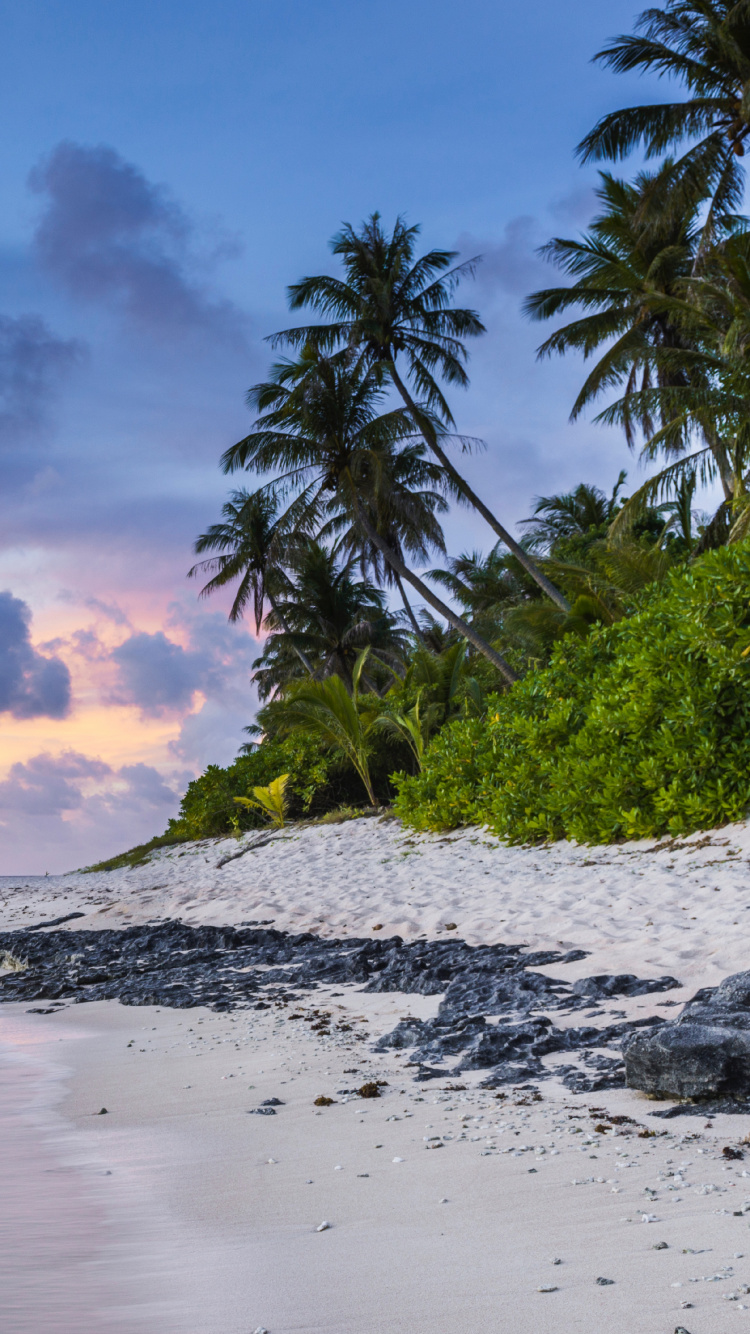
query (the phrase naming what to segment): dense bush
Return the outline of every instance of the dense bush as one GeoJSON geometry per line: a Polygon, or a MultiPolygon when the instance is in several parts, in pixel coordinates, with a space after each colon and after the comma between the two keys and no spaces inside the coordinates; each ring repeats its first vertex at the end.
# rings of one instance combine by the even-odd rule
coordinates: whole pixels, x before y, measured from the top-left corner
{"type": "Polygon", "coordinates": [[[504,695],[493,697],[484,719],[463,719],[445,726],[429,748],[421,775],[396,777],[398,813],[414,828],[435,829],[466,823],[485,824],[511,843],[565,837],[592,843],[690,831],[742,818],[750,801],[750,657],[742,656],[750,647],[750,546],[746,543],[712,552],[642,596],[638,612],[610,628],[596,628],[583,641],[568,635],[554,650],[549,668],[533,672],[504,695]]]}
{"type": "MultiPolygon", "coordinates": [[[[177,818],[169,822],[167,835],[186,840],[216,836],[268,825],[261,812],[238,805],[233,798],[250,795],[254,785],[265,786],[283,773],[290,773],[288,792],[290,818],[314,817],[343,805],[361,806],[367,803],[361,781],[354,769],[343,766],[339,757],[323,748],[316,739],[297,732],[281,740],[265,740],[249,754],[240,756],[225,769],[213,764],[187,787],[177,818]]],[[[394,792],[387,777],[395,762],[382,745],[373,756],[372,770],[375,789],[381,800],[390,800],[394,792]]],[[[397,762],[403,764],[407,758],[405,746],[396,750],[397,762]]]]}

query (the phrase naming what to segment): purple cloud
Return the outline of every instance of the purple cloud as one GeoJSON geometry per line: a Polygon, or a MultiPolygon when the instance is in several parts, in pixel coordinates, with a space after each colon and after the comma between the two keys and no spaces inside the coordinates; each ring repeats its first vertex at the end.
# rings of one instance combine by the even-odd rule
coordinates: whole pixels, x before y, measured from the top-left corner
{"type": "Polygon", "coordinates": [[[0,712],[10,712],[15,718],[26,719],[42,716],[62,719],[69,712],[71,691],[70,673],[64,662],[55,656],[49,657],[43,655],[33,648],[30,639],[31,612],[27,605],[8,591],[0,592],[0,712]]]}
{"type": "Polygon", "coordinates": [[[37,315],[25,315],[15,318],[0,315],[0,446],[4,489],[27,481],[32,477],[39,461],[37,454],[38,436],[48,425],[49,411],[64,379],[83,354],[83,343],[58,338],[37,315]]]}
{"type": "Polygon", "coordinates": [[[230,302],[212,299],[196,276],[201,261],[191,248],[194,227],[163,187],[149,182],[141,171],[108,146],[89,147],[63,141],[29,175],[30,188],[45,199],[45,207],[35,235],[35,249],[41,263],[77,299],[116,305],[130,318],[155,334],[174,336],[176,330],[209,329],[212,333],[237,338],[242,334],[242,315],[230,302]]]}
{"type": "Polygon", "coordinates": [[[204,682],[209,665],[206,655],[191,652],[167,638],[161,630],[153,634],[142,632],[134,634],[112,652],[111,656],[119,668],[119,688],[114,702],[137,705],[146,716],[161,716],[165,711],[189,708],[194,694],[204,682]]]}
{"type": "MultiPolygon", "coordinates": [[[[543,283],[545,276],[545,265],[536,252],[545,239],[537,220],[530,216],[520,216],[508,221],[501,240],[483,241],[468,233],[461,233],[455,247],[463,257],[479,254],[483,257],[476,271],[475,283],[480,292],[480,304],[498,291],[515,296],[524,295],[543,283]]],[[[463,300],[472,305],[471,286],[467,284],[463,291],[463,300]]]]}
{"type": "Polygon", "coordinates": [[[113,773],[110,766],[100,760],[92,759],[73,750],[56,757],[46,753],[39,754],[25,763],[18,762],[11,767],[8,778],[0,784],[0,810],[12,811],[27,815],[59,815],[64,811],[76,810],[82,806],[84,799],[79,782],[86,779],[101,779],[113,773]]]}

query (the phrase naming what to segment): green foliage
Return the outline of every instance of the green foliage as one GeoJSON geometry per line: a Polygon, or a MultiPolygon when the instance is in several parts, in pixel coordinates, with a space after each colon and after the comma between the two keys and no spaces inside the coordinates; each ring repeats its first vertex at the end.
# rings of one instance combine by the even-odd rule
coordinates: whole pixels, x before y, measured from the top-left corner
{"type": "Polygon", "coordinates": [[[378,802],[373,789],[369,767],[368,725],[360,709],[359,682],[369,652],[366,648],[357,658],[352,675],[352,694],[336,673],[321,681],[314,680],[293,689],[276,708],[286,724],[306,735],[317,739],[352,765],[361,779],[371,805],[376,806],[378,802]]]}
{"type": "Polygon", "coordinates": [[[750,657],[742,656],[750,646],[750,543],[708,553],[687,570],[670,574],[665,583],[641,595],[636,613],[612,626],[596,626],[584,640],[569,635],[554,649],[549,668],[531,672],[503,696],[491,697],[485,718],[465,718],[447,725],[431,744],[419,776],[396,776],[398,814],[414,828],[437,829],[468,823],[485,824],[512,843],[567,837],[590,843],[688,832],[742,818],[750,801],[750,657]]]}
{"type": "Polygon", "coordinates": [[[266,786],[253,786],[253,798],[246,797],[234,797],[236,803],[248,809],[255,809],[259,810],[268,817],[276,828],[284,827],[288,810],[288,799],[285,792],[291,776],[287,773],[279,776],[266,786]]]}
{"type": "Polygon", "coordinates": [[[338,778],[333,761],[312,738],[297,734],[282,741],[266,740],[249,754],[243,754],[225,769],[213,764],[201,776],[190,783],[183,798],[178,818],[170,821],[168,831],[177,841],[220,836],[263,826],[261,811],[246,807],[238,808],[235,799],[244,796],[255,787],[267,786],[284,771],[291,775],[287,792],[290,814],[297,818],[323,810],[350,798],[354,783],[338,778]]]}

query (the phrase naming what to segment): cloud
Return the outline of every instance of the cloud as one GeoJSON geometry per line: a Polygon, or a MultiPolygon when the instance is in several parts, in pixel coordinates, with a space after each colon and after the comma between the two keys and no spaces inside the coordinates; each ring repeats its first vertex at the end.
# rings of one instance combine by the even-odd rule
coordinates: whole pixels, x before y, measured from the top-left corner
{"type": "Polygon", "coordinates": [[[0,811],[4,810],[34,816],[60,815],[63,811],[71,811],[82,807],[84,799],[80,784],[83,779],[101,779],[112,773],[111,767],[99,759],[92,759],[73,751],[68,751],[57,757],[42,752],[25,763],[18,762],[11,767],[8,778],[0,784],[0,811]]]}
{"type": "Polygon", "coordinates": [[[211,298],[199,278],[200,269],[217,257],[198,255],[194,245],[194,229],[188,217],[163,187],[149,182],[143,173],[109,146],[90,147],[63,141],[29,175],[30,188],[45,199],[45,208],[34,237],[35,251],[41,263],[76,299],[116,306],[139,326],[159,335],[173,337],[176,331],[201,329],[235,338],[242,337],[243,317],[232,303],[211,298]]]}
{"type": "Polygon", "coordinates": [[[10,712],[15,718],[26,719],[43,716],[63,719],[70,710],[71,683],[69,669],[59,658],[42,656],[32,645],[30,639],[31,612],[27,605],[8,591],[0,592],[0,712],[10,712]]]}
{"type": "Polygon", "coordinates": [[[122,766],[118,772],[119,778],[125,780],[130,797],[151,807],[172,806],[175,800],[175,790],[169,787],[160,773],[153,767],[139,761],[135,764],[122,766]]]}
{"type": "MultiPolygon", "coordinates": [[[[28,481],[33,475],[37,464],[36,451],[30,451],[30,444],[37,444],[40,434],[48,427],[50,410],[60,387],[67,375],[83,354],[83,344],[75,340],[60,339],[37,315],[23,315],[17,318],[0,315],[0,448],[3,452],[4,487],[11,482],[28,481]]],[[[55,482],[48,472],[38,484],[47,489],[55,482]]]]}
{"type": "Polygon", "coordinates": [[[43,751],[26,761],[13,764],[5,780],[0,781],[0,849],[10,873],[27,874],[62,871],[85,862],[89,863],[150,839],[177,812],[180,792],[192,776],[183,772],[173,775],[171,783],[154,767],[140,762],[115,769],[100,759],[69,750],[55,756],[43,751]]]}
{"type": "MultiPolygon", "coordinates": [[[[252,662],[259,652],[257,640],[241,627],[229,625],[221,613],[210,614],[178,604],[171,604],[166,623],[188,641],[186,647],[160,631],[154,633],[136,632],[111,652],[110,657],[118,669],[118,681],[109,702],[138,706],[146,717],[158,717],[168,712],[190,710],[195,693],[199,691],[218,704],[220,713],[242,714],[245,722],[251,713],[253,698],[250,679],[252,662]]],[[[99,641],[89,632],[76,632],[78,649],[90,658],[100,656],[99,641]]],[[[225,736],[220,737],[222,752],[225,748],[225,736]]]]}
{"type": "Polygon", "coordinates": [[[210,665],[205,655],[191,652],[169,639],[161,630],[153,634],[142,632],[135,633],[112,652],[112,658],[119,668],[119,683],[114,702],[137,705],[146,716],[157,717],[168,711],[189,708],[194,694],[203,684],[210,665]]]}
{"type": "Polygon", "coordinates": [[[536,252],[545,239],[538,222],[534,217],[523,215],[510,220],[506,226],[501,240],[481,240],[468,233],[461,233],[455,246],[462,256],[482,255],[482,259],[476,271],[475,282],[483,300],[497,292],[515,296],[525,295],[545,281],[546,265],[536,252]]]}

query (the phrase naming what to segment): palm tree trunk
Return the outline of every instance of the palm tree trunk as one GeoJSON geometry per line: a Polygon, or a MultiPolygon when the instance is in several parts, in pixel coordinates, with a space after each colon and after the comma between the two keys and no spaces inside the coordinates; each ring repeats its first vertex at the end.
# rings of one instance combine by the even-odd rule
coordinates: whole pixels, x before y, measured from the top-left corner
{"type": "Polygon", "coordinates": [[[521,565],[550,599],[564,611],[570,612],[571,606],[565,597],[542,572],[516,539],[508,532],[461,475],[439,445],[436,433],[425,420],[391,362],[390,369],[394,384],[413,417],[426,442],[458,489],[481,515],[501,540],[516,557],[521,565]]]}
{"type": "Polygon", "coordinates": [[[311,677],[314,675],[314,670],[309,660],[303,651],[294,644],[292,634],[284,617],[277,606],[275,600],[267,589],[266,594],[275,615],[283,631],[289,638],[293,649],[305,669],[311,677]]]}
{"type": "Polygon", "coordinates": [[[415,635],[420,643],[425,644],[424,636],[419,625],[407,596],[400,576],[396,570],[393,570],[394,579],[398,588],[404,607],[411,622],[415,635]]]}
{"type": "Polygon", "coordinates": [[[359,501],[353,479],[349,478],[350,490],[355,517],[369,540],[381,553],[393,570],[412,585],[423,598],[481,653],[493,664],[509,684],[516,682],[519,678],[510,666],[475,630],[438,598],[386,543],[368,519],[359,501]]]}

